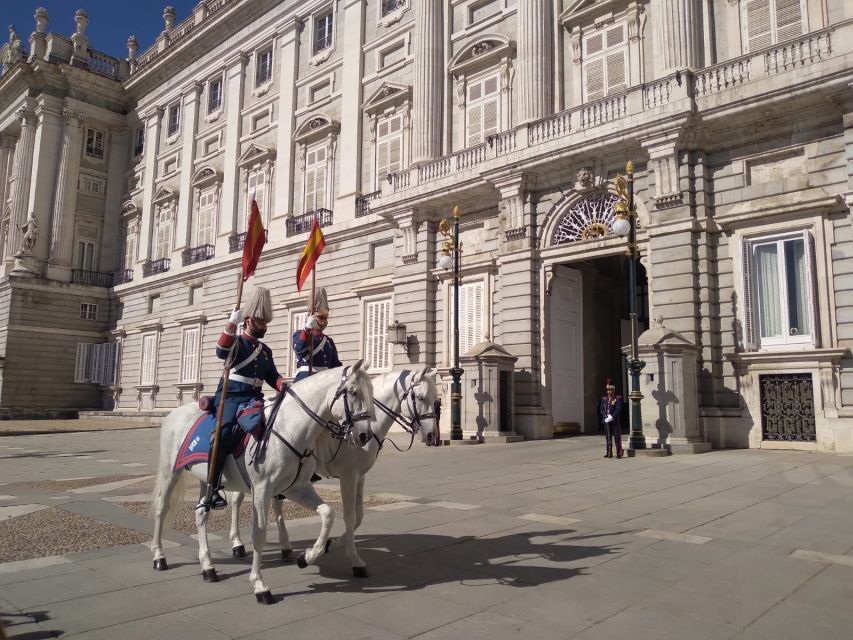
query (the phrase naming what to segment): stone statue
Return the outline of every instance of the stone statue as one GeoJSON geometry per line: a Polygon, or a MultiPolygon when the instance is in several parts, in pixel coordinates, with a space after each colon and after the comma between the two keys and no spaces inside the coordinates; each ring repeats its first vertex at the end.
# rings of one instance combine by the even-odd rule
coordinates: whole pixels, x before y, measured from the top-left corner
{"type": "Polygon", "coordinates": [[[34,247],[39,234],[39,229],[35,219],[30,217],[25,224],[18,227],[24,232],[19,250],[17,254],[18,256],[30,254],[34,247]]]}
{"type": "Polygon", "coordinates": [[[9,42],[11,57],[13,61],[21,57],[23,53],[23,46],[21,38],[17,33],[14,25],[9,25],[9,42]]]}
{"type": "Polygon", "coordinates": [[[592,189],[595,185],[595,176],[592,169],[589,167],[583,167],[577,171],[576,186],[577,190],[587,190],[592,189]]]}

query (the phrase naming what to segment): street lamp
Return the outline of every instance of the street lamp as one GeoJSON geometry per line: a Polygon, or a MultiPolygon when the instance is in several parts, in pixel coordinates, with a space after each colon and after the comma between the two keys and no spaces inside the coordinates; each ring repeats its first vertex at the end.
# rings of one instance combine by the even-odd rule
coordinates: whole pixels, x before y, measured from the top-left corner
{"type": "Polygon", "coordinates": [[[460,255],[459,232],[459,220],[460,212],[458,206],[454,206],[452,214],[454,220],[452,233],[448,219],[442,219],[439,225],[439,231],[446,238],[452,239],[443,242],[441,255],[438,261],[438,267],[445,269],[453,268],[453,367],[449,370],[452,377],[451,392],[451,441],[463,441],[463,434],[461,426],[461,402],[462,398],[461,379],[463,371],[459,364],[459,269],[460,255]]]}
{"type": "Polygon", "coordinates": [[[637,264],[639,253],[636,241],[636,212],[634,200],[634,164],[630,160],[626,166],[627,179],[619,174],[616,179],[616,190],[621,199],[614,204],[615,220],[612,225],[613,233],[623,237],[627,236],[627,249],[626,254],[629,258],[629,306],[631,337],[631,355],[628,366],[631,378],[631,390],[629,396],[631,405],[629,451],[647,449],[642,427],[641,402],[643,396],[640,390],[640,373],[646,364],[638,358],[638,335],[637,264]]]}

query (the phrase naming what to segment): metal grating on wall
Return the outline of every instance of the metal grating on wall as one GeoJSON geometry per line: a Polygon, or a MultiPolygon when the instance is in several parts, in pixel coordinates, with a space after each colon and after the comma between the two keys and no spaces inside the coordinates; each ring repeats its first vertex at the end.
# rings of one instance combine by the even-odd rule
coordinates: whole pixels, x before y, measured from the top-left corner
{"type": "Polygon", "coordinates": [[[812,442],[816,439],[814,394],[811,374],[805,373],[787,374],[759,375],[759,381],[763,440],[770,441],[812,442]]]}

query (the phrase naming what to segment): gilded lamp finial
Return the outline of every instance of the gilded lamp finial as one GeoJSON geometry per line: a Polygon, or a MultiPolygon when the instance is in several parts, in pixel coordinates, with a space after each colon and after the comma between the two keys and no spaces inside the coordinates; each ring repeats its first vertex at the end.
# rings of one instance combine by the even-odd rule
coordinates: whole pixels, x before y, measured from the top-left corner
{"type": "Polygon", "coordinates": [[[626,165],[626,171],[629,175],[633,175],[635,171],[635,166],[633,162],[629,160],[626,165]]]}
{"type": "Polygon", "coordinates": [[[460,217],[460,211],[458,206],[454,206],[452,213],[453,217],[457,219],[460,217]]]}

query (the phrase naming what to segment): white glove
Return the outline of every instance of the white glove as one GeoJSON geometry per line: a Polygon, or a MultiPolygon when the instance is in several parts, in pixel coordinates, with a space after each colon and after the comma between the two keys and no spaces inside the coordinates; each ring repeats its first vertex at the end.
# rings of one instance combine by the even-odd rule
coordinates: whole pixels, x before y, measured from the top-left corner
{"type": "Polygon", "coordinates": [[[242,323],[244,318],[242,310],[238,308],[231,312],[229,319],[229,322],[235,325],[242,323]]]}
{"type": "Polygon", "coordinates": [[[306,320],[305,329],[310,331],[311,330],[318,329],[320,325],[317,319],[314,315],[310,315],[306,320]]]}
{"type": "Polygon", "coordinates": [[[605,418],[605,423],[609,423],[613,421],[613,416],[609,415],[608,414],[605,418]]]}

